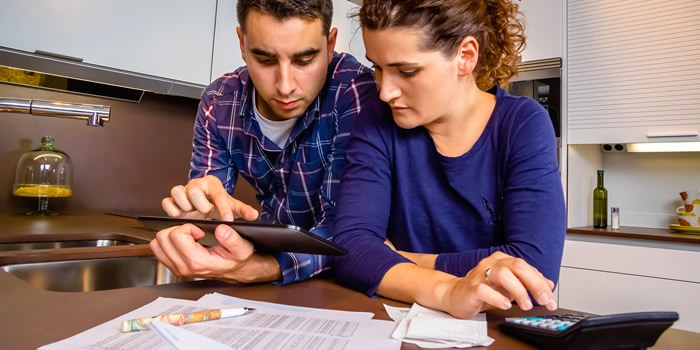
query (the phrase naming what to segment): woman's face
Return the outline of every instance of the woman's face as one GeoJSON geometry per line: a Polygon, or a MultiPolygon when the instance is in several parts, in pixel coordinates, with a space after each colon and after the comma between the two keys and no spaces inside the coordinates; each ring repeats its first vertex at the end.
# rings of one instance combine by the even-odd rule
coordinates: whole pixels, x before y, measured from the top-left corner
{"type": "Polygon", "coordinates": [[[402,28],[391,28],[378,31],[363,29],[363,35],[367,58],[373,63],[377,81],[380,86],[380,98],[391,106],[394,120],[399,127],[410,129],[419,126],[427,126],[432,123],[439,122],[450,113],[450,108],[455,105],[454,101],[460,94],[457,84],[459,79],[457,60],[448,58],[438,51],[419,51],[420,35],[417,30],[402,28]]]}

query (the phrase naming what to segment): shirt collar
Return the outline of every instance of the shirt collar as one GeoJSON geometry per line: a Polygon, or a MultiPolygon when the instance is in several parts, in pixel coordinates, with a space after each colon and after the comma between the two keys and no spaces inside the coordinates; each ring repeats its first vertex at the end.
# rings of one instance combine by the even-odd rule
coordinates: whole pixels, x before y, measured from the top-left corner
{"type": "MultiPolygon", "coordinates": [[[[245,133],[258,139],[262,145],[263,134],[257,122],[253,106],[254,100],[253,95],[255,92],[255,87],[249,75],[245,75],[240,77],[245,86],[242,90],[240,99],[241,107],[239,115],[243,122],[243,129],[245,133]]],[[[290,135],[294,139],[313,123],[315,119],[320,118],[321,110],[321,101],[323,96],[327,91],[331,77],[327,75],[326,81],[320,92],[311,104],[298,120],[290,135]]]]}

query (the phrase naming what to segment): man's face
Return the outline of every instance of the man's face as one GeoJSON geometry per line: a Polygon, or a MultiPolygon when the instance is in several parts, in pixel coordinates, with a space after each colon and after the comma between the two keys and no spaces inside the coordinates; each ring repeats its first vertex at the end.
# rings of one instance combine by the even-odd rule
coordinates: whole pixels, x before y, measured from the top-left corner
{"type": "Polygon", "coordinates": [[[249,73],[257,92],[257,109],[268,120],[279,121],[295,118],[303,114],[320,92],[325,82],[328,66],[332,58],[337,33],[337,29],[333,28],[328,36],[324,35],[321,20],[301,17],[293,17],[280,21],[274,17],[257,11],[252,11],[246,16],[247,31],[244,35],[239,26],[237,30],[241,46],[242,56],[248,67],[249,73]]]}

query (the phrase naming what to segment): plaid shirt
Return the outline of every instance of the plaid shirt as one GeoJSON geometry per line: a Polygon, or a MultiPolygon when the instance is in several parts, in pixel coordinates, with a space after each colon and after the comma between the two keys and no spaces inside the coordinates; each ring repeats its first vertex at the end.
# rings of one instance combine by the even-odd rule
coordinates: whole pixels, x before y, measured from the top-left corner
{"type": "MultiPolygon", "coordinates": [[[[214,81],[204,92],[201,99],[194,129],[193,150],[189,179],[213,175],[220,179],[228,193],[233,194],[238,173],[247,180],[257,192],[256,197],[262,207],[261,222],[291,224],[307,229],[319,236],[331,240],[336,198],[339,191],[339,182],[345,163],[345,147],[353,123],[363,107],[379,110],[377,87],[372,71],[360,64],[351,55],[335,53],[329,66],[325,84],[319,95],[294,125],[286,145],[282,150],[263,134],[254,113],[253,102],[254,87],[245,66],[214,81]],[[274,161],[265,153],[276,149],[279,154],[274,161]]],[[[309,278],[329,268],[331,264],[327,256],[291,253],[278,253],[276,257],[283,275],[282,284],[309,278]]]]}

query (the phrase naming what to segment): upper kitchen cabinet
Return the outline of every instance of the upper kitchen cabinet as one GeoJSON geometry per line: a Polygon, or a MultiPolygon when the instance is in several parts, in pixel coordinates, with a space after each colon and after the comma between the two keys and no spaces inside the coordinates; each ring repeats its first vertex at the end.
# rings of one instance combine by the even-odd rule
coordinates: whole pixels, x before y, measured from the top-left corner
{"type": "MultiPolygon", "coordinates": [[[[239,40],[236,33],[236,28],[239,24],[237,18],[236,7],[237,1],[218,1],[216,16],[216,23],[211,82],[224,74],[232,71],[245,64],[241,56],[239,40]]],[[[358,29],[360,26],[347,17],[349,13],[353,13],[359,10],[359,5],[346,0],[333,0],[334,12],[331,26],[339,28],[335,51],[352,53],[362,64],[368,65],[369,63],[365,58],[365,53],[361,33],[358,29]]]]}
{"type": "Polygon", "coordinates": [[[682,141],[697,140],[700,127],[700,101],[697,96],[700,86],[700,2],[693,0],[666,1],[662,0],[641,1],[635,0],[602,1],[590,0],[568,0],[567,12],[566,73],[568,90],[568,144],[622,143],[677,140],[682,141]]]}
{"type": "Polygon", "coordinates": [[[526,40],[526,46],[521,55],[523,62],[562,57],[562,0],[516,0],[520,10],[524,14],[526,22],[525,32],[527,37],[526,40]]]}
{"type": "MultiPolygon", "coordinates": [[[[216,1],[162,0],[140,1],[134,0],[68,1],[33,0],[9,0],[3,2],[3,8],[0,12],[0,46],[12,49],[31,58],[45,55],[57,55],[62,62],[74,60],[88,66],[134,73],[136,75],[182,82],[201,87],[208,84],[210,79],[216,1]]],[[[46,73],[62,74],[62,72],[51,71],[46,73]]]]}
{"type": "Polygon", "coordinates": [[[216,20],[212,66],[210,81],[213,81],[224,74],[232,71],[245,64],[241,56],[240,45],[236,32],[236,28],[239,24],[237,18],[237,14],[236,9],[237,1],[233,0],[229,1],[217,1],[216,20]]]}

